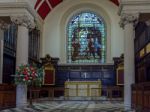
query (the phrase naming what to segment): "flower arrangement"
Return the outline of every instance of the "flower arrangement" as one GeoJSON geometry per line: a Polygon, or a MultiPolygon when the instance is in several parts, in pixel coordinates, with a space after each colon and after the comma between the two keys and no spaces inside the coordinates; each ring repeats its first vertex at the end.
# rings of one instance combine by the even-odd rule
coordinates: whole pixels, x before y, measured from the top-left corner
{"type": "Polygon", "coordinates": [[[43,68],[38,68],[35,66],[34,66],[27,64],[22,65],[24,64],[21,65],[16,68],[15,81],[16,84],[20,84],[33,85],[33,84],[37,86],[40,86],[42,84],[43,76],[43,68]]]}

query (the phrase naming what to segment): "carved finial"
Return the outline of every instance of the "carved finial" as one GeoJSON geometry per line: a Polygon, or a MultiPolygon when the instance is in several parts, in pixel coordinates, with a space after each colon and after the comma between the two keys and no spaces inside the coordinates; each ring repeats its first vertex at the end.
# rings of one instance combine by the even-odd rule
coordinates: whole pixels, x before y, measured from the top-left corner
{"type": "Polygon", "coordinates": [[[51,56],[48,54],[46,54],[45,58],[47,62],[50,62],[51,64],[51,56]]]}

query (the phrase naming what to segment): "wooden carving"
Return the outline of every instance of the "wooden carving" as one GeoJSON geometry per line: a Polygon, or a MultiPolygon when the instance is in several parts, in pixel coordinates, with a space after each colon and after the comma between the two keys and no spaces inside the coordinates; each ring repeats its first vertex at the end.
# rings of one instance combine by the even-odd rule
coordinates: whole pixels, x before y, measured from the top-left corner
{"type": "Polygon", "coordinates": [[[124,55],[123,54],[119,57],[114,58],[114,62],[116,74],[116,85],[124,85],[124,55]]]}
{"type": "Polygon", "coordinates": [[[124,85],[124,67],[118,67],[117,70],[117,85],[124,85]]]}
{"type": "Polygon", "coordinates": [[[51,59],[50,55],[46,55],[45,58],[42,58],[44,69],[44,74],[43,81],[43,85],[55,85],[55,69],[52,63],[51,64],[51,59]]]}

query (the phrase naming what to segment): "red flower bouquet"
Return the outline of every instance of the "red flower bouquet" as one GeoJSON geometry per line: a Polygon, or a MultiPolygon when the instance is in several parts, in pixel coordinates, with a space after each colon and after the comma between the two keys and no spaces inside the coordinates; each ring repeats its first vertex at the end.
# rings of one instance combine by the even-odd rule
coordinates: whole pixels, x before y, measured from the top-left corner
{"type": "Polygon", "coordinates": [[[18,67],[17,66],[15,77],[15,82],[16,84],[20,84],[33,85],[31,84],[36,83],[37,85],[41,85],[42,84],[43,74],[43,69],[42,68],[38,68],[34,66],[32,66],[28,64],[24,65],[22,65],[18,67]]]}

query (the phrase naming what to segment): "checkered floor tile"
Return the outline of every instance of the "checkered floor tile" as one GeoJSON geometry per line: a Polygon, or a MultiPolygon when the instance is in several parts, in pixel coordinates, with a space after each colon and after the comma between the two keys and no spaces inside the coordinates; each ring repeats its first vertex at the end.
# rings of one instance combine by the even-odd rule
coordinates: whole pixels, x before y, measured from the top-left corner
{"type": "Polygon", "coordinates": [[[127,110],[125,111],[123,104],[123,102],[119,101],[110,101],[112,102],[108,101],[43,101],[39,102],[34,102],[33,105],[34,106],[22,108],[14,108],[2,110],[1,112],[135,112],[131,110],[127,110]]]}

